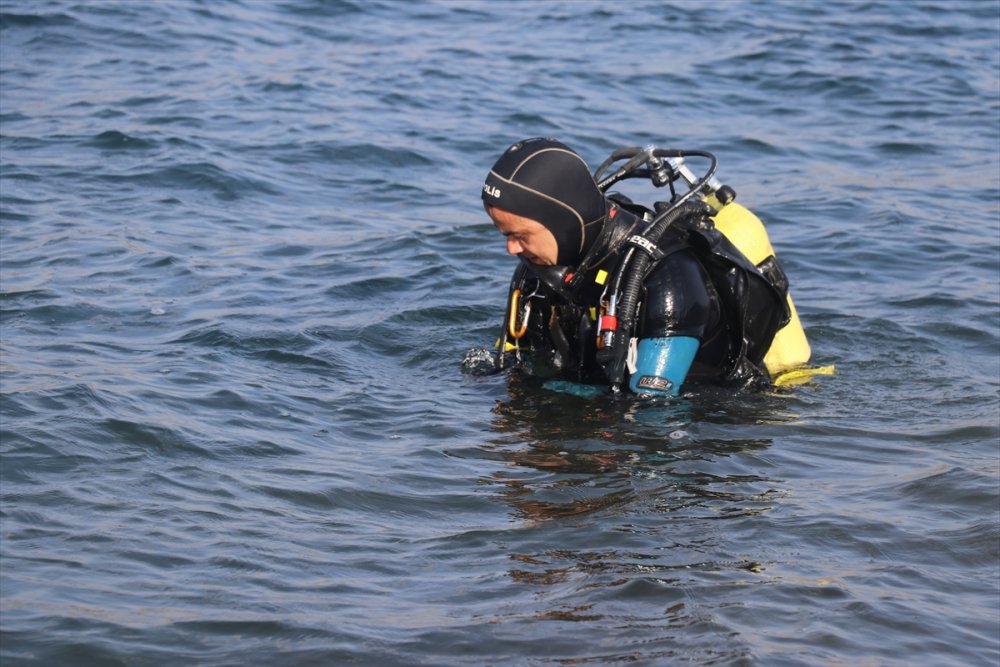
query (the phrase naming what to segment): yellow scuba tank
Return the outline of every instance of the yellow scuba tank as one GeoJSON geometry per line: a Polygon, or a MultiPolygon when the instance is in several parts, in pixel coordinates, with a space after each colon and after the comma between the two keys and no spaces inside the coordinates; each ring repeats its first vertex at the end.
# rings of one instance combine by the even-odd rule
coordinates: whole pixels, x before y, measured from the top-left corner
{"type": "MultiPolygon", "coordinates": [[[[706,151],[660,149],[651,144],[644,148],[628,147],[614,151],[593,173],[599,189],[603,192],[616,183],[629,178],[648,177],[656,188],[671,184],[671,200],[649,230],[640,238],[654,244],[665,227],[663,222],[692,196],[698,196],[716,211],[713,217],[716,228],[776,285],[786,281],[778,264],[764,225],[756,215],[734,201],[736,194],[731,188],[720,183],[714,176],[717,164],[715,156],[706,151]],[[710,160],[710,167],[699,177],[687,167],[685,161],[691,157],[710,160]],[[690,188],[685,194],[675,193],[672,183],[682,179],[690,188]],[[609,175],[609,167],[622,160],[628,161],[609,175]]],[[[763,361],[775,385],[799,384],[818,374],[833,374],[834,367],[807,368],[811,355],[811,349],[791,297],[786,291],[789,320],[775,335],[763,361]]],[[[621,373],[608,374],[613,383],[619,382],[621,373]]],[[[629,319],[628,308],[622,307],[629,319]]]]}
{"type": "MultiPolygon", "coordinates": [[[[755,265],[759,267],[775,255],[764,225],[756,215],[740,204],[732,201],[720,208],[713,196],[709,201],[719,210],[713,218],[716,228],[722,233],[755,265]]],[[[811,349],[789,292],[787,299],[790,313],[790,321],[777,332],[769,349],[764,358],[765,367],[772,376],[777,376],[786,371],[806,365],[811,358],[811,349]]]]}

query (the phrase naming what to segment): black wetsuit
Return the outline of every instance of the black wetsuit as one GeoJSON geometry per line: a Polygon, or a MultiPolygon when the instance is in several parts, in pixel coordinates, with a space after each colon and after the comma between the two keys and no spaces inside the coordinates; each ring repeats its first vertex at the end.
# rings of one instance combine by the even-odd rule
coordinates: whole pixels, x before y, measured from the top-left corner
{"type": "MultiPolygon", "coordinates": [[[[691,382],[717,380],[724,375],[732,346],[719,297],[710,277],[687,240],[685,231],[668,229],[658,246],[663,254],[645,280],[635,335],[638,339],[683,336],[697,339],[701,343],[687,378],[691,382]]],[[[608,223],[615,227],[604,236],[605,255],[586,271],[578,289],[571,296],[551,289],[543,282],[533,282],[522,290],[528,293],[539,290],[533,301],[527,341],[533,353],[531,373],[545,376],[558,376],[580,382],[599,383],[607,381],[597,357],[597,318],[606,279],[621,260],[624,238],[643,229],[644,224],[636,215],[619,208],[608,223]]],[[[529,266],[529,273],[544,273],[545,269],[529,266]]]]}

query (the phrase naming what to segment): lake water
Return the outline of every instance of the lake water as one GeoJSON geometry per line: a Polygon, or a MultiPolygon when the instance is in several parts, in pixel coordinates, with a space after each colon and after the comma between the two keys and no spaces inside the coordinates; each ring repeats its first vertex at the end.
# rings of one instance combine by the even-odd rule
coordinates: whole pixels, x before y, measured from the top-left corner
{"type": "Polygon", "coordinates": [[[4,665],[998,665],[1000,652],[1000,6],[995,0],[894,2],[518,2],[1,0],[0,5],[0,390],[0,661],[4,665]],[[819,365],[835,365],[837,374],[760,396],[701,390],[667,402],[579,398],[547,391],[522,378],[476,374],[462,364],[466,351],[494,344],[514,263],[482,211],[479,193],[486,172],[507,144],[539,134],[561,138],[596,167],[614,148],[650,144],[715,152],[721,177],[767,223],[819,365]]]}

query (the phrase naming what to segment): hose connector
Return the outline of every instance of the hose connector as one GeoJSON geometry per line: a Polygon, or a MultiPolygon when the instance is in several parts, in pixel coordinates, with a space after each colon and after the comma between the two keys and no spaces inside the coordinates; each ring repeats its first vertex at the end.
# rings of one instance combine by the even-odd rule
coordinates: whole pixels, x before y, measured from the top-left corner
{"type": "Polygon", "coordinates": [[[649,144],[645,147],[645,151],[648,156],[647,163],[647,167],[649,171],[651,180],[655,187],[662,187],[670,183],[676,176],[669,164],[659,157],[654,155],[656,148],[653,144],[649,144]]]}

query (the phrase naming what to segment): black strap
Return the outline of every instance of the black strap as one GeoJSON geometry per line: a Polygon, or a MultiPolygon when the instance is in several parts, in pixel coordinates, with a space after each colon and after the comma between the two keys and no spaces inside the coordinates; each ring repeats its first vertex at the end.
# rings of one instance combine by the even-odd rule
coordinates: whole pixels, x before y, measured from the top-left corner
{"type": "Polygon", "coordinates": [[[633,246],[646,254],[655,262],[663,258],[664,253],[657,245],[640,235],[632,235],[627,241],[628,244],[633,246]]]}

